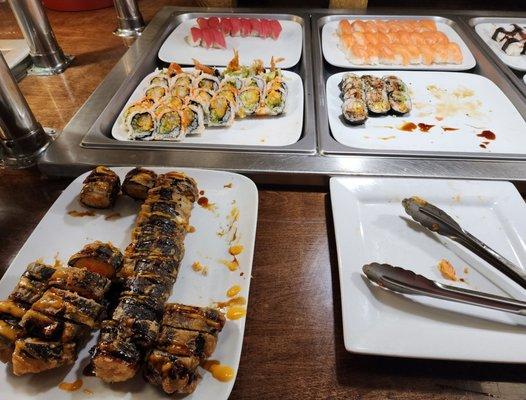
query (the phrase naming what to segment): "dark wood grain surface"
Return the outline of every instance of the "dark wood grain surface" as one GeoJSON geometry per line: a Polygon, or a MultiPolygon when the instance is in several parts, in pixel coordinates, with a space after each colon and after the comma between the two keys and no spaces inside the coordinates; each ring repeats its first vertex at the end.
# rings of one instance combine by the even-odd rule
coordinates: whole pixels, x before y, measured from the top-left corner
{"type": "MultiPolygon", "coordinates": [[[[351,355],[343,347],[340,295],[332,219],[327,194],[323,192],[261,188],[256,247],[244,345],[238,377],[231,399],[405,399],[426,400],[449,399],[526,399],[526,367],[521,365],[486,364],[430,361],[351,355]]],[[[76,55],[76,62],[65,74],[53,77],[29,77],[23,80],[21,87],[35,113],[43,125],[62,128],[126,50],[123,41],[110,35],[115,23],[113,8],[97,11],[72,14],[49,12],[49,16],[59,40],[65,51],[76,55]]],[[[5,269],[39,221],[70,180],[42,177],[36,169],[20,171],[0,171],[0,271],[5,269]]],[[[17,37],[17,30],[7,6],[4,2],[0,7],[0,38],[17,37]]],[[[140,5],[146,19],[150,19],[161,5],[175,2],[155,0],[142,0],[140,5]]],[[[56,240],[62,240],[58,230],[56,240]]],[[[404,340],[393,336],[392,340],[404,340]]]]}

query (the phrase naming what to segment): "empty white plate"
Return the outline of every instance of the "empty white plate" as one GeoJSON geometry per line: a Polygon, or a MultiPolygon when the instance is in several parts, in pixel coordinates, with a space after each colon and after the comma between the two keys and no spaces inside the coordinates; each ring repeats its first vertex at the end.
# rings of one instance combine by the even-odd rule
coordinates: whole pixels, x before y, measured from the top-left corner
{"type": "Polygon", "coordinates": [[[526,291],[467,250],[448,239],[425,230],[406,215],[401,203],[404,198],[414,196],[422,197],[450,214],[460,225],[522,268],[526,265],[526,208],[523,200],[512,184],[504,182],[393,178],[343,177],[330,179],[330,190],[337,245],[345,347],[349,351],[358,353],[420,358],[501,362],[526,362],[526,318],[488,309],[418,296],[407,296],[388,291],[369,282],[362,272],[362,265],[372,262],[386,263],[408,269],[432,279],[476,290],[526,300],[526,291]],[[458,274],[466,282],[452,282],[443,278],[436,266],[441,259],[449,260],[458,274]]]}

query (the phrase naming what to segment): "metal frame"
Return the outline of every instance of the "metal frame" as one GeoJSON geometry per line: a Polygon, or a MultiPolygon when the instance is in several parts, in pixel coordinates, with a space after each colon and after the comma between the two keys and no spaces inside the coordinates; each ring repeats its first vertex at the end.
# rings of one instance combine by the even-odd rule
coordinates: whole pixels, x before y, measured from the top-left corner
{"type": "MultiPolygon", "coordinates": [[[[242,173],[263,184],[312,185],[327,185],[329,176],[359,175],[393,176],[526,181],[526,161],[510,159],[466,159],[461,156],[454,157],[391,155],[377,155],[358,153],[343,155],[304,154],[285,152],[280,153],[237,150],[188,149],[150,150],[139,149],[89,148],[79,146],[82,139],[128,76],[132,75],[137,66],[135,62],[145,56],[157,39],[156,35],[161,24],[174,13],[202,12],[202,9],[186,9],[175,7],[165,7],[159,11],[142,35],[117,64],[107,77],[72,119],[56,142],[49,148],[40,161],[40,168],[45,174],[68,176],[78,175],[97,164],[120,166],[129,165],[195,167],[227,170],[242,173]]],[[[475,11],[471,12],[428,10],[429,15],[449,16],[456,20],[458,15],[476,16],[484,13],[475,11]]],[[[490,65],[494,62],[482,52],[474,52],[475,45],[471,38],[467,42],[479,64],[490,65]]],[[[241,12],[262,13],[269,10],[245,9],[207,9],[206,12],[221,13],[241,12]]],[[[312,10],[313,14],[326,15],[349,14],[360,14],[354,10],[312,10]]],[[[313,30],[312,37],[305,37],[303,57],[310,57],[310,50],[319,32],[313,30]]],[[[503,78],[505,92],[515,104],[519,99],[514,87],[503,78]]],[[[401,9],[368,9],[365,14],[401,14],[401,9]]],[[[404,9],[402,14],[415,15],[421,14],[422,10],[404,9]]],[[[320,121],[323,117],[316,109],[318,138],[320,140],[320,121]]],[[[281,10],[288,14],[303,15],[304,11],[296,10],[281,10]]],[[[308,94],[320,96],[318,84],[314,92],[310,89],[308,94]]],[[[313,77],[307,77],[306,87],[313,77]]]]}

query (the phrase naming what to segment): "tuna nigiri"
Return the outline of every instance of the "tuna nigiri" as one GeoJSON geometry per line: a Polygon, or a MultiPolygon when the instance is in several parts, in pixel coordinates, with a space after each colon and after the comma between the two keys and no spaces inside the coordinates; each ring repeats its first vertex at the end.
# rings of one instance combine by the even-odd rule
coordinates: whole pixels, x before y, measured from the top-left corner
{"type": "Polygon", "coordinates": [[[213,45],[216,48],[222,49],[226,49],[226,43],[225,38],[222,32],[218,29],[209,29],[212,33],[214,42],[213,45]]]}
{"type": "Polygon", "coordinates": [[[252,27],[249,19],[243,18],[240,19],[241,27],[241,32],[240,32],[242,37],[246,37],[250,35],[252,27]]]}
{"type": "Polygon", "coordinates": [[[225,36],[229,36],[231,35],[232,27],[231,19],[229,18],[221,18],[220,23],[220,28],[221,30],[225,36]]]}
{"type": "Polygon", "coordinates": [[[214,36],[211,29],[209,28],[204,28],[206,29],[201,29],[202,39],[201,45],[206,48],[212,48],[214,44],[214,36]]]}
{"type": "Polygon", "coordinates": [[[251,20],[250,18],[251,28],[251,36],[253,36],[257,37],[261,36],[261,21],[256,18],[252,18],[251,20]]]}
{"type": "Polygon", "coordinates": [[[202,31],[200,28],[196,27],[191,27],[189,35],[186,36],[186,40],[192,47],[200,46],[202,41],[202,31]]]}
{"type": "Polygon", "coordinates": [[[204,29],[209,27],[208,24],[208,20],[206,18],[200,17],[198,18],[197,19],[197,23],[199,27],[199,28],[204,29]]]}
{"type": "Polygon", "coordinates": [[[230,21],[232,27],[230,35],[233,37],[235,37],[240,36],[241,30],[241,19],[239,18],[231,18],[230,21]]]}
{"type": "Polygon", "coordinates": [[[220,24],[220,22],[219,18],[215,17],[211,17],[209,18],[208,19],[208,27],[211,28],[219,28],[220,24]]]}
{"type": "Polygon", "coordinates": [[[270,24],[271,34],[272,39],[277,40],[279,37],[282,31],[282,27],[280,22],[277,20],[270,20],[270,24]]]}

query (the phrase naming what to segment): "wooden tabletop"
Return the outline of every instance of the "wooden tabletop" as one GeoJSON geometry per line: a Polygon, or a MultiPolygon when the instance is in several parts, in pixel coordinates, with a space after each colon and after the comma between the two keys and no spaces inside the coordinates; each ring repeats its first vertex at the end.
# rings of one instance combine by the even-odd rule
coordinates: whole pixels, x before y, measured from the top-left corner
{"type": "MultiPolygon", "coordinates": [[[[321,191],[260,189],[259,217],[250,298],[242,357],[232,399],[452,399],[526,399],[526,366],[430,361],[353,355],[344,351],[343,340],[340,294],[332,217],[329,205],[329,195],[321,191]]],[[[111,35],[115,22],[114,10],[110,9],[72,14],[48,12],[58,40],[65,51],[76,56],[75,64],[62,75],[51,77],[26,77],[20,85],[38,119],[46,126],[61,129],[127,49],[122,40],[111,35]]],[[[0,171],[0,274],[8,265],[36,225],[70,180],[41,177],[36,168],[22,171],[0,171]]],[[[17,28],[5,2],[0,7],[0,38],[17,37],[17,28]]],[[[148,21],[160,6],[174,2],[157,0],[143,0],[140,4],[144,16],[148,21]]],[[[391,340],[405,340],[394,336],[391,340]]]]}

